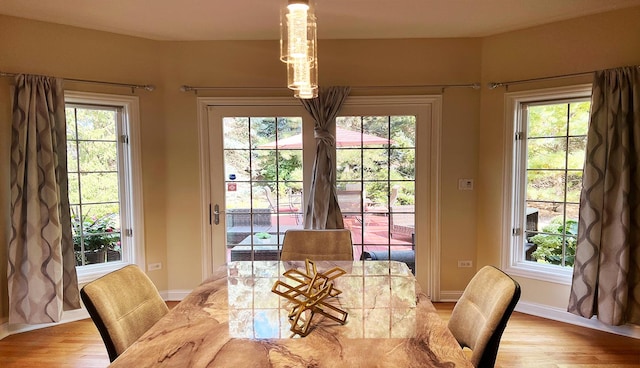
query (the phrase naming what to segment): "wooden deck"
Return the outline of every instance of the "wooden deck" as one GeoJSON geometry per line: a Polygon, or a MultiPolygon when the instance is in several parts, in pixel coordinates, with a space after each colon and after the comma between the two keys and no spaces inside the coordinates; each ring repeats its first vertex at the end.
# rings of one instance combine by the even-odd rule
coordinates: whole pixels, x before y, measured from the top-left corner
{"type": "MultiPolygon", "coordinates": [[[[386,253],[390,251],[412,251],[414,247],[412,233],[390,235],[389,216],[382,214],[365,213],[364,218],[360,216],[348,215],[344,217],[344,226],[351,231],[354,248],[354,259],[360,259],[364,252],[382,252],[386,253]]],[[[239,245],[245,248],[263,248],[270,247],[275,249],[277,244],[275,234],[283,234],[289,229],[300,229],[304,228],[302,221],[293,214],[285,214],[277,215],[273,214],[270,225],[262,223],[254,226],[234,226],[228,227],[227,259],[232,260],[231,250],[234,246],[239,245]],[[272,235],[272,241],[256,241],[255,234],[259,232],[264,232],[272,235]]]]}

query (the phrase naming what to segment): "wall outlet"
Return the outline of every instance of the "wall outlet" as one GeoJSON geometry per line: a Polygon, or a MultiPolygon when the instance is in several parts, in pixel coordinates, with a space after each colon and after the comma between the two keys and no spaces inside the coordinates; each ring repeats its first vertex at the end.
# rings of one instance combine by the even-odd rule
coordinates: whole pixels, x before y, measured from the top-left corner
{"type": "Polygon", "coordinates": [[[158,270],[162,268],[162,264],[159,262],[157,263],[151,263],[147,265],[147,270],[150,271],[158,270]]]}
{"type": "Polygon", "coordinates": [[[468,268],[472,267],[472,261],[470,260],[459,260],[458,263],[458,267],[461,268],[468,268]]]}
{"type": "Polygon", "coordinates": [[[458,190],[473,190],[474,183],[473,179],[459,179],[458,184],[458,190]]]}

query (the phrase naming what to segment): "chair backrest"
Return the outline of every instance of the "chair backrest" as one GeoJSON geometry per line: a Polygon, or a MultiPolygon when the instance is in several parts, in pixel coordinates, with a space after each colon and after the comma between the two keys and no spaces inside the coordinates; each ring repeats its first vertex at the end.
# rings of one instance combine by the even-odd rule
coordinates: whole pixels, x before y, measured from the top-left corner
{"type": "Polygon", "coordinates": [[[134,265],[129,265],[110,273],[85,285],[80,291],[81,297],[105,344],[110,360],[114,360],[135,341],[168,312],[168,308],[152,282],[140,268],[134,265]]]}
{"type": "Polygon", "coordinates": [[[521,291],[518,283],[502,271],[492,266],[486,266],[477,272],[465,289],[462,296],[455,305],[448,324],[449,328],[462,347],[469,347],[472,351],[471,361],[475,367],[493,367],[495,362],[501,337],[509,318],[519,299],[521,291]]]}
{"type": "Polygon", "coordinates": [[[348,229],[305,230],[295,229],[290,229],[285,232],[282,249],[281,260],[285,261],[310,259],[314,261],[329,260],[353,260],[353,251],[351,233],[348,229]]]}

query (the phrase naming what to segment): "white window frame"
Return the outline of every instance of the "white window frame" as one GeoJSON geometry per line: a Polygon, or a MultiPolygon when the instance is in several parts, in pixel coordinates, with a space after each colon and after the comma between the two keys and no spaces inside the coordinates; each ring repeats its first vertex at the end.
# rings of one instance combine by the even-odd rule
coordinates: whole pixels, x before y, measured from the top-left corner
{"type": "Polygon", "coordinates": [[[139,108],[139,100],[137,96],[130,96],[74,91],[65,91],[65,104],[73,104],[115,107],[121,110],[123,131],[118,132],[120,141],[122,135],[126,136],[128,144],[118,144],[119,172],[123,174],[119,179],[120,203],[121,211],[124,215],[121,219],[121,239],[126,239],[126,245],[122,248],[122,261],[115,261],[77,267],[78,282],[82,285],[128,264],[135,264],[144,270],[145,260],[142,179],[139,108]]]}
{"type": "Polygon", "coordinates": [[[522,166],[525,159],[523,152],[519,151],[515,138],[522,119],[522,106],[527,103],[589,97],[592,89],[591,83],[572,86],[516,92],[505,94],[505,108],[504,165],[505,171],[503,187],[505,188],[503,201],[502,258],[502,267],[508,274],[565,285],[571,285],[572,269],[558,266],[525,261],[522,235],[525,231],[520,231],[520,234],[514,234],[513,229],[524,229],[522,222],[524,218],[524,202],[522,186],[522,177],[517,170],[522,166]]]}

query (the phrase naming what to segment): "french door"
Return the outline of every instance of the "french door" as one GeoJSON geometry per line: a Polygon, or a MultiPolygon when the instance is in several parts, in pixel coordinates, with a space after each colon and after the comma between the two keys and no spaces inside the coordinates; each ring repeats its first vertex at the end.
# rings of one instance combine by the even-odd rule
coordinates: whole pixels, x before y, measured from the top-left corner
{"type": "MultiPolygon", "coordinates": [[[[208,175],[205,181],[209,191],[202,196],[210,201],[207,217],[211,220],[205,226],[210,245],[204,254],[212,259],[211,266],[238,260],[260,260],[277,259],[285,231],[303,226],[316,146],[313,134],[313,120],[296,99],[209,99],[200,112],[206,116],[207,156],[204,161],[208,175]]],[[[419,281],[426,286],[430,243],[434,234],[430,234],[432,170],[430,158],[431,117],[433,113],[430,103],[397,104],[397,98],[386,104],[358,98],[348,98],[336,122],[336,182],[339,204],[343,212],[345,227],[351,230],[356,259],[399,259],[414,268],[419,281]],[[423,223],[429,226],[415,226],[423,223]]]]}
{"type": "Polygon", "coordinates": [[[308,162],[313,160],[313,150],[304,150],[303,146],[313,147],[313,136],[307,145],[303,144],[308,132],[313,130],[313,122],[302,106],[294,100],[295,105],[284,105],[278,100],[273,105],[247,106],[214,106],[208,108],[209,130],[212,233],[213,244],[224,245],[212,251],[218,263],[245,260],[277,260],[285,231],[289,229],[302,229],[305,206],[305,197],[308,190],[308,162]]]}

